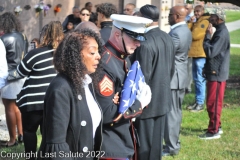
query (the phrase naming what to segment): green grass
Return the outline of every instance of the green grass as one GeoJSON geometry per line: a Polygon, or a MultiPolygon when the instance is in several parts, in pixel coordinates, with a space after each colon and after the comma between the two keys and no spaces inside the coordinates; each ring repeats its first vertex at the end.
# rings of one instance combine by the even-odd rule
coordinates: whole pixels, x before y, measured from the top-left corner
{"type": "Polygon", "coordinates": [[[240,44],[240,37],[239,39],[240,33],[240,29],[230,32],[230,40],[231,44],[240,44]]]}
{"type": "MultiPolygon", "coordinates": [[[[181,147],[180,153],[176,156],[164,157],[163,160],[239,160],[240,154],[240,141],[239,137],[240,133],[240,117],[239,119],[240,111],[240,89],[229,89],[227,88],[225,92],[224,103],[224,107],[222,111],[222,115],[221,119],[223,131],[223,133],[220,139],[212,140],[200,140],[197,136],[204,133],[203,129],[207,129],[209,120],[206,108],[203,112],[197,113],[193,113],[186,110],[186,107],[194,102],[195,94],[187,94],[184,99],[183,106],[183,115],[180,135],[181,147]]],[[[231,76],[236,76],[240,77],[240,48],[231,48],[230,73],[231,76]]]]}
{"type": "Polygon", "coordinates": [[[240,76],[240,48],[231,48],[230,53],[231,54],[230,57],[230,76],[240,76]]]}
{"type": "Polygon", "coordinates": [[[232,22],[238,20],[240,20],[240,11],[226,11],[226,22],[232,22]]]}
{"type": "MultiPolygon", "coordinates": [[[[225,93],[224,102],[224,107],[222,111],[222,117],[221,117],[223,132],[224,132],[220,139],[207,141],[198,139],[197,135],[204,134],[203,129],[207,128],[209,119],[208,116],[206,109],[205,111],[198,113],[192,113],[186,110],[186,106],[193,103],[195,95],[193,94],[187,94],[184,99],[183,106],[183,116],[182,121],[180,138],[181,144],[181,148],[180,152],[177,156],[163,157],[163,160],[239,160],[240,154],[240,137],[239,139],[240,131],[240,89],[229,89],[227,88],[225,93]]],[[[230,73],[231,76],[236,76],[240,77],[240,48],[231,48],[230,73]]],[[[23,153],[24,149],[23,145],[18,145],[17,147],[7,148],[0,148],[0,153],[6,152],[9,153],[23,153]]],[[[38,146],[40,145],[41,137],[40,133],[38,131],[38,146]]],[[[7,158],[0,157],[0,160],[11,160],[11,157],[7,158]]],[[[24,160],[24,158],[20,158],[19,160],[24,160]]]]}

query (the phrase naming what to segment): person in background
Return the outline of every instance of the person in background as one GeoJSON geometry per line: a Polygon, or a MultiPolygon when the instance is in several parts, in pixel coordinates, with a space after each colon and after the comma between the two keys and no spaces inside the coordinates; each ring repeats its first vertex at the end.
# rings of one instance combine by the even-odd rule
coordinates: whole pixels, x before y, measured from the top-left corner
{"type": "Polygon", "coordinates": [[[1,39],[0,40],[0,96],[1,94],[1,88],[5,86],[8,74],[8,69],[6,57],[6,50],[4,45],[1,39]]]}
{"type": "Polygon", "coordinates": [[[90,13],[88,9],[84,8],[82,8],[80,12],[81,23],[82,22],[89,21],[90,17],[90,13]]]}
{"type": "Polygon", "coordinates": [[[112,21],[110,17],[112,14],[116,14],[117,13],[117,9],[116,6],[115,6],[111,3],[103,3],[99,5],[98,5],[96,10],[98,15],[98,21],[100,24],[101,28],[100,32],[102,39],[106,42],[107,42],[110,36],[112,28],[112,21]]]}
{"type": "Polygon", "coordinates": [[[38,38],[33,38],[31,42],[35,43],[35,48],[38,48],[40,44],[40,42],[38,38]]]}
{"type": "Polygon", "coordinates": [[[89,11],[90,15],[89,21],[93,22],[94,23],[95,23],[97,18],[97,14],[93,12],[92,13],[93,4],[91,2],[87,2],[86,4],[85,2],[85,8],[89,11]]]}
{"type": "Polygon", "coordinates": [[[74,6],[72,10],[73,14],[68,15],[65,19],[62,24],[63,30],[63,31],[67,30],[67,26],[69,21],[73,23],[74,26],[78,25],[81,21],[80,16],[80,11],[79,7],[75,6],[74,6]]]}
{"type": "Polygon", "coordinates": [[[207,132],[199,136],[200,139],[206,139],[204,140],[215,139],[220,138],[223,133],[221,126],[221,115],[223,104],[224,94],[226,85],[226,81],[229,75],[230,51],[230,43],[229,32],[225,24],[225,13],[222,8],[218,8],[213,10],[209,19],[210,24],[209,24],[203,45],[206,56],[206,63],[204,69],[204,73],[206,77],[207,81],[207,102],[206,102],[209,119],[209,122],[207,132]],[[212,37],[211,36],[213,32],[212,26],[216,28],[216,30],[212,37]]]}
{"type": "Polygon", "coordinates": [[[185,92],[186,82],[188,78],[187,64],[188,62],[188,52],[190,48],[192,41],[192,35],[185,21],[186,12],[184,6],[176,6],[170,9],[168,19],[170,25],[171,25],[169,34],[172,38],[176,50],[175,53],[175,71],[173,77],[171,81],[172,103],[171,111],[167,113],[166,124],[165,126],[164,137],[165,144],[163,152],[163,156],[177,155],[179,152],[181,147],[179,138],[180,134],[180,130],[182,119],[182,103],[184,98],[185,92]]]}
{"type": "Polygon", "coordinates": [[[142,71],[145,77],[145,82],[150,86],[152,93],[152,97],[151,101],[147,107],[143,110],[142,114],[138,117],[136,119],[135,125],[139,135],[140,145],[137,152],[138,154],[138,160],[158,160],[162,158],[163,142],[163,138],[165,125],[165,121],[167,113],[171,110],[171,99],[172,101],[170,83],[175,69],[174,64],[174,59],[175,51],[174,44],[171,38],[168,34],[163,31],[159,29],[159,15],[160,11],[156,6],[152,5],[145,5],[140,8],[141,16],[150,19],[154,22],[148,24],[148,26],[145,31],[146,41],[141,43],[140,47],[135,50],[135,60],[138,60],[141,66],[142,71]]]}
{"type": "MultiPolygon", "coordinates": [[[[8,72],[14,71],[16,74],[16,69],[25,53],[27,53],[28,46],[28,42],[26,36],[20,32],[22,32],[21,23],[13,13],[9,12],[4,12],[0,17],[0,32],[4,33],[0,38],[5,46],[6,52],[6,56],[8,68],[8,72]]],[[[6,119],[10,140],[2,145],[8,147],[18,145],[18,142],[22,143],[23,139],[21,113],[16,105],[16,101],[17,95],[20,91],[24,83],[25,79],[21,78],[17,79],[8,80],[5,85],[1,90],[1,96],[5,109],[6,119]],[[17,130],[18,139],[16,141],[16,126],[17,130]]]]}
{"type": "Polygon", "coordinates": [[[69,21],[67,25],[67,28],[64,32],[65,35],[70,32],[74,30],[74,27],[73,22],[69,21]]]}
{"type": "Polygon", "coordinates": [[[198,112],[203,111],[204,107],[205,95],[206,85],[206,81],[202,74],[203,68],[206,61],[206,55],[203,48],[203,42],[209,22],[209,15],[205,14],[204,13],[204,7],[201,5],[197,5],[194,9],[194,14],[195,16],[197,21],[195,22],[188,23],[188,25],[192,33],[192,42],[191,47],[189,51],[188,56],[192,58],[192,72],[195,88],[195,102],[191,105],[190,105],[186,108],[192,112],[198,112]]]}
{"type": "Polygon", "coordinates": [[[28,52],[33,49],[35,49],[39,47],[39,42],[40,44],[39,38],[33,38],[30,43],[30,45],[28,51],[28,52]]]}
{"type": "Polygon", "coordinates": [[[185,3],[185,8],[187,13],[186,14],[185,20],[187,23],[190,22],[196,22],[196,17],[194,15],[193,9],[193,5],[188,3],[186,5],[185,3]]]}
{"type": "MultiPolygon", "coordinates": [[[[42,131],[43,115],[43,109],[44,99],[45,93],[50,83],[57,73],[53,65],[53,58],[55,50],[58,46],[64,36],[62,30],[62,24],[58,21],[52,21],[43,28],[44,31],[41,31],[40,37],[43,37],[40,43],[39,48],[31,50],[23,59],[17,68],[18,73],[22,76],[27,78],[19,94],[18,94],[16,102],[20,110],[22,115],[23,135],[24,145],[25,149],[25,153],[35,153],[37,148],[37,137],[36,133],[40,125],[40,131],[42,131]]],[[[31,156],[30,160],[34,160],[36,158],[31,156]]]]}
{"type": "MultiPolygon", "coordinates": [[[[186,95],[187,94],[192,92],[192,88],[191,87],[193,79],[192,74],[192,58],[190,57],[188,57],[188,69],[187,67],[188,74],[187,85],[185,91],[186,95]]],[[[187,14],[185,18],[185,20],[187,23],[196,22],[196,17],[194,16],[193,9],[193,5],[191,4],[187,4],[189,3],[185,4],[185,8],[187,12],[187,14]]]]}
{"type": "Polygon", "coordinates": [[[117,92],[121,93],[125,79],[130,69],[131,63],[129,59],[129,55],[133,54],[135,49],[140,46],[140,41],[145,41],[144,33],[146,28],[146,24],[150,23],[153,21],[148,19],[140,17],[136,17],[125,15],[112,14],[110,18],[113,20],[113,25],[111,33],[109,40],[105,43],[104,47],[105,49],[102,55],[101,61],[103,65],[104,72],[101,74],[101,78],[98,85],[99,87],[96,93],[97,99],[103,111],[103,139],[102,150],[105,151],[105,155],[100,159],[104,160],[115,159],[113,160],[128,159],[132,159],[136,149],[136,138],[132,137],[130,130],[133,131],[133,126],[131,122],[131,119],[141,114],[146,105],[150,102],[151,98],[151,91],[148,85],[144,85],[137,95],[135,101],[131,106],[123,115],[122,119],[115,123],[112,121],[117,117],[119,110],[118,112],[119,104],[114,103],[112,99],[116,96],[117,92]]]}
{"type": "Polygon", "coordinates": [[[129,3],[125,5],[124,10],[124,14],[127,15],[133,15],[135,7],[136,7],[135,4],[131,3],[129,3]]]}
{"type": "Polygon", "coordinates": [[[42,140],[39,151],[39,159],[69,159],[67,158],[63,158],[60,152],[64,152],[65,155],[78,155],[81,153],[83,156],[75,159],[90,160],[97,159],[104,155],[104,150],[101,150],[102,136],[102,111],[95,97],[95,88],[98,84],[100,69],[99,65],[101,56],[102,48],[99,38],[96,33],[89,29],[84,29],[79,32],[75,31],[68,34],[60,44],[55,53],[53,62],[58,74],[52,81],[47,90],[44,101],[43,124],[43,129],[42,140]],[[43,155],[50,155],[55,154],[53,158],[48,158],[43,155]],[[90,156],[89,153],[93,153],[90,156]]]}

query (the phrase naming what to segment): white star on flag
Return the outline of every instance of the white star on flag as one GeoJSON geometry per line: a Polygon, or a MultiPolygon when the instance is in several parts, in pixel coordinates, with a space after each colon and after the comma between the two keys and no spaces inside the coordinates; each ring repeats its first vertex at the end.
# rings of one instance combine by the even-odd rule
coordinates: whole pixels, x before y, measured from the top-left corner
{"type": "Polygon", "coordinates": [[[126,100],[123,100],[124,104],[125,103],[123,107],[128,107],[129,103],[129,101],[130,99],[126,100]]]}

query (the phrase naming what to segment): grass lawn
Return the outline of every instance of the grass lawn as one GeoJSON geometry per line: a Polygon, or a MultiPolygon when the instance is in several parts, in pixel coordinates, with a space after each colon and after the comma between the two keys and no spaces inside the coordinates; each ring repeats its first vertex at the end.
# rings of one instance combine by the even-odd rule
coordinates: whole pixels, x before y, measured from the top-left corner
{"type": "MultiPolygon", "coordinates": [[[[183,117],[182,121],[180,138],[181,142],[181,150],[178,156],[163,157],[163,160],[239,160],[240,154],[240,137],[239,139],[240,131],[240,89],[233,89],[227,88],[225,94],[224,103],[224,107],[222,111],[222,117],[221,117],[223,133],[220,139],[212,140],[200,140],[197,136],[204,133],[203,129],[207,129],[209,118],[206,109],[202,112],[198,113],[192,113],[186,110],[186,106],[194,102],[194,94],[187,94],[184,99],[183,106],[183,117]]],[[[237,76],[240,77],[240,48],[231,48],[230,72],[230,76],[235,77],[237,76]]],[[[0,153],[4,156],[6,152],[9,153],[24,153],[24,148],[22,144],[16,147],[6,148],[0,148],[0,153]]],[[[40,133],[38,131],[38,146],[40,145],[41,137],[40,133]]],[[[0,156],[0,160],[11,160],[13,157],[5,158],[0,156]]],[[[19,160],[24,160],[24,158],[19,158],[19,160]]]]}
{"type": "Polygon", "coordinates": [[[230,43],[233,44],[240,44],[240,36],[239,38],[240,34],[240,29],[230,32],[230,43]]]}
{"type": "Polygon", "coordinates": [[[240,11],[234,11],[226,10],[226,24],[228,22],[232,22],[238,20],[240,20],[240,11]]]}
{"type": "MultiPolygon", "coordinates": [[[[212,140],[200,140],[197,136],[204,133],[203,129],[207,129],[209,120],[206,108],[203,112],[197,113],[192,113],[185,109],[188,105],[193,103],[195,95],[193,94],[187,94],[184,99],[183,106],[183,117],[182,121],[180,138],[182,147],[180,152],[178,156],[163,157],[163,160],[239,160],[240,154],[240,141],[239,137],[240,133],[240,117],[239,119],[240,111],[240,89],[231,89],[227,88],[225,92],[224,103],[224,107],[222,111],[222,116],[221,118],[223,133],[220,139],[212,140]]],[[[230,73],[230,77],[240,77],[240,48],[231,48],[230,73]]]]}

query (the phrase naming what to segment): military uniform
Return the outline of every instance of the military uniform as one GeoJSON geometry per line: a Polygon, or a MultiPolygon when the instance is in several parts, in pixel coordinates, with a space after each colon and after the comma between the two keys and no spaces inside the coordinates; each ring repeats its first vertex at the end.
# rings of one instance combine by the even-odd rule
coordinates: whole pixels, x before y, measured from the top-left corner
{"type": "Polygon", "coordinates": [[[125,113],[120,121],[116,123],[113,123],[113,120],[117,117],[118,113],[118,105],[114,104],[112,100],[116,92],[121,93],[122,87],[127,74],[129,69],[131,65],[128,56],[124,53],[118,50],[116,46],[109,41],[104,45],[105,51],[103,54],[101,59],[103,64],[104,71],[102,75],[102,79],[99,83],[99,89],[96,93],[97,99],[99,103],[102,108],[104,116],[103,136],[104,142],[102,146],[102,150],[105,151],[105,157],[112,158],[116,157],[121,158],[132,158],[134,151],[134,144],[133,144],[130,132],[128,132],[130,128],[130,119],[142,113],[141,103],[136,99],[134,103],[125,113]]]}

